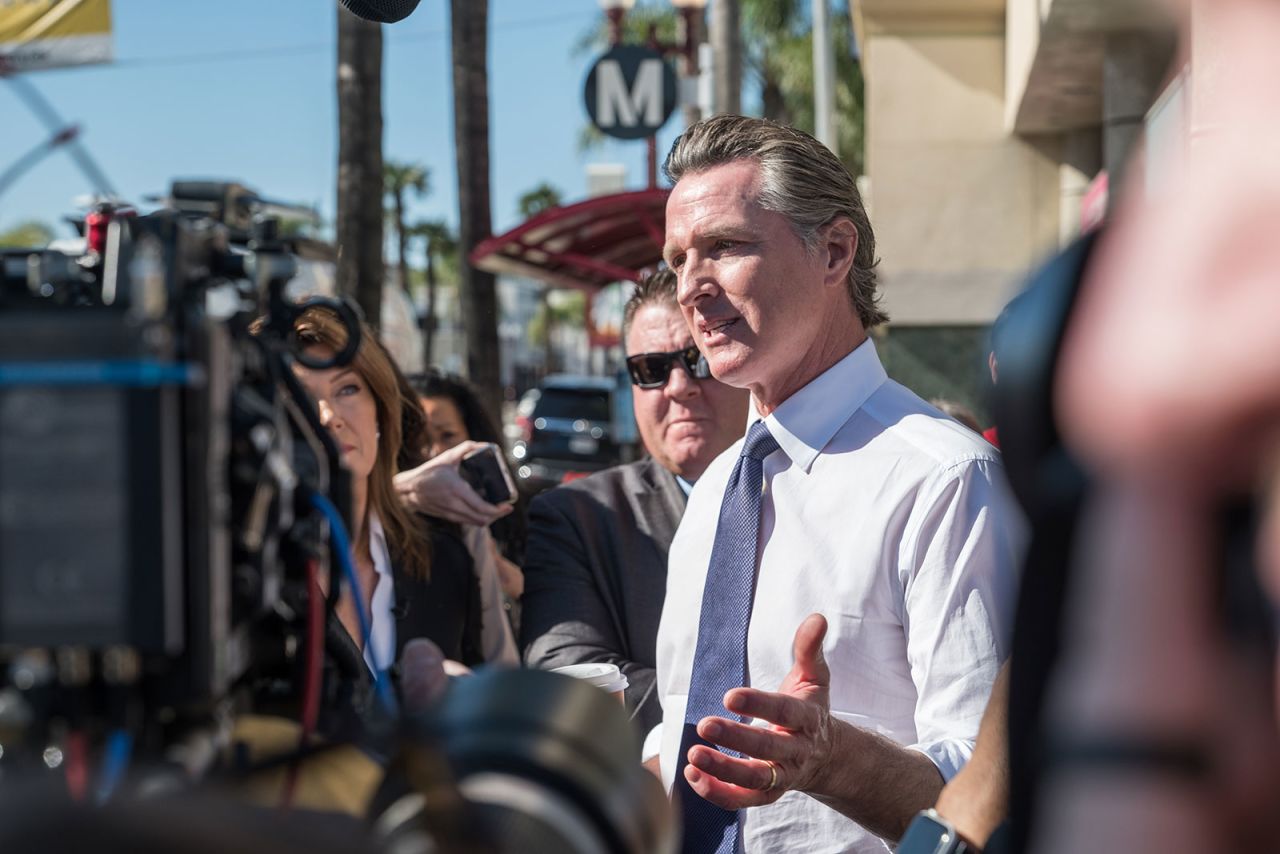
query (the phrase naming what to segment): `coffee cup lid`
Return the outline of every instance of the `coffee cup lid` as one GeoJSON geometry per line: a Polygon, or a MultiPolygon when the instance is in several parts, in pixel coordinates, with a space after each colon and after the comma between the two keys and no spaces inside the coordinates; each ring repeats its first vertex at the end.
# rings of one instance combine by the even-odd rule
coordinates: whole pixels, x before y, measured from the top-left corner
{"type": "Polygon", "coordinates": [[[554,668],[552,672],[556,672],[586,681],[595,686],[611,691],[616,689],[607,687],[621,680],[625,685],[626,679],[617,666],[609,663],[584,663],[554,668]]]}

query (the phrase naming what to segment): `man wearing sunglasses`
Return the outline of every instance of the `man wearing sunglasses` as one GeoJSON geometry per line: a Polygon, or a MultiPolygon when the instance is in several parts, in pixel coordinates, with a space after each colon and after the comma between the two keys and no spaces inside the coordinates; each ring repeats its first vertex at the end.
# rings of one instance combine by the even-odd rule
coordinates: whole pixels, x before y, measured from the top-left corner
{"type": "Polygon", "coordinates": [[[689,491],[713,459],[740,438],[746,421],[747,393],[712,379],[708,364],[696,348],[676,302],[676,279],[665,269],[642,282],[624,309],[624,335],[636,422],[649,458],[616,467],[543,493],[531,503],[522,613],[521,645],[527,665],[548,669],[571,664],[603,661],[620,666],[629,680],[625,702],[642,732],[647,732],[662,718],[654,685],[655,642],[666,587],[667,551],[683,513],[689,491]]]}

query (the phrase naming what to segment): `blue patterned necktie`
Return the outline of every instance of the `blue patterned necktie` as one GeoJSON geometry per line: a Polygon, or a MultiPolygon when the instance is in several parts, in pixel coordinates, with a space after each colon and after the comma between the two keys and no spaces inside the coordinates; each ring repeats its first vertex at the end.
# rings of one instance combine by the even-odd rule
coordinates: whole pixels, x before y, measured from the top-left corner
{"type": "Polygon", "coordinates": [[[699,626],[674,787],[675,796],[682,809],[684,828],[683,854],[735,854],[739,833],[736,811],[725,810],[701,798],[689,786],[683,774],[691,746],[708,743],[696,734],[696,725],[704,716],[715,715],[742,720],[724,710],[723,696],[730,689],[747,685],[746,642],[755,588],[755,574],[762,501],[764,459],[779,448],[762,420],[751,425],[740,457],[725,489],[703,594],[699,626]]]}

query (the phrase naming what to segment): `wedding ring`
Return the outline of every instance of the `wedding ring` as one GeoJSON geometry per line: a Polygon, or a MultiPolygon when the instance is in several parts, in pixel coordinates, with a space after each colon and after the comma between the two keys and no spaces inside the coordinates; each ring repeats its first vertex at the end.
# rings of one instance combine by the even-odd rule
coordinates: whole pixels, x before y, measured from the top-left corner
{"type": "Polygon", "coordinates": [[[778,780],[777,766],[771,761],[766,760],[767,763],[770,769],[770,774],[771,774],[769,783],[762,791],[766,792],[771,791],[776,787],[778,780]]]}

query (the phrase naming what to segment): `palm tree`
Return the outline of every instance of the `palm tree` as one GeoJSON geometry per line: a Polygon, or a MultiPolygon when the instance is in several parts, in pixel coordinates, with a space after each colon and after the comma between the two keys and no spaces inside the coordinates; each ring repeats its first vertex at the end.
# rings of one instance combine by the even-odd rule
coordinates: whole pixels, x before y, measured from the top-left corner
{"type": "Polygon", "coordinates": [[[742,50],[741,5],[740,0],[715,0],[711,7],[709,31],[709,40],[713,47],[713,111],[718,114],[739,114],[741,109],[742,50]]]}
{"type": "Polygon", "coordinates": [[[459,258],[462,313],[468,349],[468,373],[493,417],[500,418],[502,397],[499,342],[497,330],[498,312],[495,276],[473,267],[468,256],[476,245],[491,235],[491,223],[487,49],[488,0],[450,0],[451,44],[456,159],[459,188],[459,258]]]}
{"type": "MultiPolygon", "coordinates": [[[[553,361],[552,339],[554,326],[557,320],[551,305],[550,296],[553,289],[549,284],[542,288],[540,309],[531,326],[531,337],[541,341],[548,371],[552,369],[553,361]]],[[[520,214],[527,220],[544,211],[559,206],[563,202],[560,190],[544,182],[520,196],[517,203],[520,214]]]]}
{"type": "Polygon", "coordinates": [[[409,269],[407,254],[410,235],[406,229],[406,192],[420,198],[429,193],[429,173],[426,167],[419,164],[388,161],[383,165],[383,180],[384,190],[391,203],[391,210],[387,212],[394,222],[397,242],[397,265],[399,284],[407,293],[410,289],[409,269]]]}
{"type": "Polygon", "coordinates": [[[425,240],[425,257],[426,303],[422,320],[424,348],[424,357],[427,368],[433,364],[432,357],[433,338],[437,323],[435,315],[438,276],[437,271],[437,261],[455,254],[458,248],[457,240],[450,228],[442,219],[441,220],[421,221],[409,228],[409,235],[425,240]]]}
{"type": "Polygon", "coordinates": [[[361,19],[338,7],[338,58],[337,79],[339,122],[339,150],[336,237],[338,248],[337,272],[340,292],[355,296],[368,322],[376,326],[380,319],[383,276],[383,207],[382,112],[381,106],[382,40],[381,26],[361,19]]]}
{"type": "MultiPolygon", "coordinates": [[[[813,133],[815,129],[814,86],[812,50],[812,22],[804,12],[808,4],[802,0],[741,0],[744,43],[748,46],[744,63],[760,80],[763,116],[813,133]]],[[[862,70],[854,51],[851,18],[847,13],[847,4],[836,3],[832,9],[830,32],[835,41],[836,83],[836,119],[840,158],[855,176],[860,174],[863,166],[863,91],[862,70]]]]}
{"type": "Polygon", "coordinates": [[[563,200],[561,191],[548,183],[544,182],[539,184],[519,197],[517,204],[520,215],[526,219],[530,218],[546,210],[560,206],[563,200]]]}

